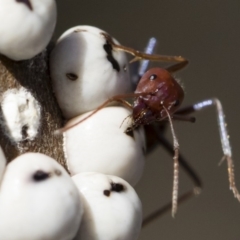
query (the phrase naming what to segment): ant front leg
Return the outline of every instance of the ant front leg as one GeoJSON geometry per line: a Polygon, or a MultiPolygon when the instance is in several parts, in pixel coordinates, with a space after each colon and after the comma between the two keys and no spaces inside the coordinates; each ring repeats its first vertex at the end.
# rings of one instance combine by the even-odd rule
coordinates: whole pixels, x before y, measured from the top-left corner
{"type": "MultiPolygon", "coordinates": [[[[180,204],[184,202],[197,194],[199,194],[202,188],[202,183],[199,177],[193,168],[192,168],[181,154],[179,154],[179,163],[186,173],[190,178],[193,181],[194,185],[193,189],[192,189],[181,195],[178,199],[178,204],[180,204]]],[[[173,146],[172,145],[164,136],[164,132],[166,124],[161,124],[159,128],[159,125],[153,124],[155,125],[147,126],[146,125],[147,131],[151,133],[151,138],[153,134],[154,136],[160,145],[162,145],[167,152],[172,155],[174,154],[173,146]]],[[[170,203],[155,211],[144,218],[142,225],[144,227],[165,213],[172,209],[172,203],[170,203]]],[[[152,138],[151,141],[152,143],[152,138]]]]}
{"type": "Polygon", "coordinates": [[[165,69],[171,73],[173,73],[180,70],[184,68],[188,65],[189,61],[185,59],[181,62],[180,63],[176,63],[176,64],[166,67],[165,69]]]}
{"type": "Polygon", "coordinates": [[[177,65],[174,67],[172,65],[172,68],[170,66],[170,70],[172,69],[172,72],[174,72],[181,69],[187,65],[188,64],[188,60],[180,56],[167,56],[154,54],[150,54],[142,52],[139,51],[132,48],[121,45],[116,44],[113,40],[111,36],[106,33],[102,32],[102,34],[104,37],[108,42],[108,43],[112,45],[112,47],[120,51],[123,51],[130,54],[134,56],[134,57],[130,62],[130,63],[141,60],[146,59],[144,60],[157,61],[166,62],[173,63],[171,62],[181,63],[181,66],[176,67],[177,65]]]}
{"type": "MultiPolygon", "coordinates": [[[[153,54],[155,50],[157,42],[156,38],[152,37],[153,38],[150,38],[147,45],[144,53],[149,54],[153,54]]],[[[146,61],[145,59],[141,61],[140,62],[138,70],[138,77],[141,78],[147,70],[149,65],[149,61],[151,61],[147,59],[146,61]]]]}
{"type": "MultiPolygon", "coordinates": [[[[150,60],[144,60],[144,59],[140,61],[132,66],[133,68],[132,72],[133,72],[132,76],[132,80],[134,88],[135,89],[141,78],[147,70],[148,69],[150,60]]],[[[148,42],[145,49],[144,53],[151,54],[155,51],[157,43],[157,39],[153,37],[151,37],[148,42]]]]}
{"type": "Polygon", "coordinates": [[[234,165],[232,157],[231,145],[230,144],[229,137],[226,125],[225,117],[221,103],[218,99],[214,98],[202,101],[187,107],[185,107],[175,112],[174,116],[182,115],[186,115],[206,108],[211,106],[215,106],[217,111],[217,119],[222,147],[223,153],[224,155],[221,161],[226,160],[227,162],[228,168],[228,172],[230,188],[233,192],[235,198],[236,197],[240,202],[240,195],[237,189],[235,182],[234,169],[234,165]]]}
{"type": "Polygon", "coordinates": [[[103,103],[97,108],[84,118],[77,122],[71,125],[66,126],[55,131],[55,133],[56,135],[61,134],[70,129],[81,123],[89,118],[95,114],[100,110],[108,105],[112,102],[118,102],[127,107],[128,108],[133,109],[133,107],[130,103],[125,100],[127,98],[135,98],[141,96],[145,96],[150,94],[152,93],[147,92],[145,93],[133,93],[118,95],[114,96],[110,98],[106,101],[103,103]]]}
{"type": "Polygon", "coordinates": [[[89,118],[95,114],[100,110],[108,105],[112,102],[118,102],[122,104],[127,107],[132,109],[132,105],[125,100],[123,99],[127,98],[131,98],[136,97],[136,94],[126,94],[122,95],[117,95],[113,97],[112,97],[106,101],[84,118],[77,122],[71,125],[67,126],[66,126],[55,131],[55,133],[56,135],[61,134],[70,129],[81,123],[89,118]]]}

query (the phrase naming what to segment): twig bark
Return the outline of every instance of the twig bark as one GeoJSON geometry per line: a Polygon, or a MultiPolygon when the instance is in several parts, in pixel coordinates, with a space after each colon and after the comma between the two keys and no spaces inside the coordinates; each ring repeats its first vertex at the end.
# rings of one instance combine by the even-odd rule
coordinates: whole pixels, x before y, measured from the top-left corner
{"type": "Polygon", "coordinates": [[[33,95],[39,103],[41,107],[41,123],[36,137],[32,140],[27,139],[19,142],[15,142],[7,135],[8,129],[3,115],[2,108],[0,108],[0,144],[5,154],[8,161],[10,161],[25,152],[38,152],[43,153],[55,159],[66,168],[66,163],[63,150],[63,136],[54,136],[54,130],[55,130],[63,126],[63,119],[59,108],[53,93],[51,83],[49,71],[49,56],[50,52],[53,47],[53,44],[49,44],[51,45],[41,53],[32,59],[18,62],[9,59],[4,56],[0,55],[0,105],[2,101],[4,92],[10,89],[18,89],[23,87],[33,95]]]}

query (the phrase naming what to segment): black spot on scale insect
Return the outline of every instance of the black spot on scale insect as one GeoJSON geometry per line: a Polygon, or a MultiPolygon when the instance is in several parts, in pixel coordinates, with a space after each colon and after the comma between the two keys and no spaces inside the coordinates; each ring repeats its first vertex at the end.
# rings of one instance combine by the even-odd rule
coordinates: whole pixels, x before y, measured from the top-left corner
{"type": "Polygon", "coordinates": [[[16,2],[22,3],[26,5],[29,9],[29,10],[33,11],[33,8],[31,2],[28,0],[16,0],[16,2]]]}

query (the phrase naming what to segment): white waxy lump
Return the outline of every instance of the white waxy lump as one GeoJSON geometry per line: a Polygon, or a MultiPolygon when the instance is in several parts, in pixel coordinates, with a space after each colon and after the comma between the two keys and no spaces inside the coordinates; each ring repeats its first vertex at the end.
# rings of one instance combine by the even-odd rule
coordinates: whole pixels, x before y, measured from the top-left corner
{"type": "MultiPolygon", "coordinates": [[[[65,118],[69,119],[77,116],[83,113],[94,109],[111,97],[118,94],[127,93],[131,92],[131,86],[129,76],[129,71],[127,59],[125,53],[121,51],[113,49],[102,34],[104,31],[95,27],[87,26],[76,26],[66,31],[59,39],[51,55],[50,63],[50,67],[54,91],[61,109],[65,118]]],[[[115,39],[114,43],[118,43],[115,39]]]]}
{"type": "Polygon", "coordinates": [[[73,240],[114,240],[118,239],[125,240],[133,240],[137,239],[141,228],[142,218],[142,205],[135,191],[127,182],[120,178],[115,176],[110,176],[99,173],[82,173],[71,177],[76,184],[81,194],[81,197],[85,207],[81,225],[77,237],[73,240]]]}
{"type": "Polygon", "coordinates": [[[51,38],[55,27],[57,14],[56,9],[56,5],[55,0],[1,0],[0,5],[0,53],[14,60],[22,60],[29,59],[33,57],[45,49],[51,38]]]}
{"type": "Polygon", "coordinates": [[[23,87],[19,89],[10,89],[5,92],[2,97],[1,107],[4,121],[2,123],[6,126],[5,134],[9,136],[13,143],[17,143],[21,141],[27,140],[33,140],[37,136],[40,125],[41,116],[41,112],[40,105],[33,95],[28,90],[23,87]]]}
{"type": "MultiPolygon", "coordinates": [[[[124,179],[134,186],[140,179],[144,168],[145,158],[145,140],[144,131],[141,127],[133,131],[127,133],[125,132],[131,124],[131,119],[129,116],[131,113],[127,108],[115,106],[117,107],[109,107],[99,110],[98,112],[81,123],[68,130],[64,134],[64,144],[68,167],[72,175],[82,172],[86,172],[90,171],[99,172],[120,177],[124,179]]],[[[86,113],[68,122],[66,126],[71,125],[90,114],[86,113]]]]}
{"type": "Polygon", "coordinates": [[[80,201],[78,190],[72,180],[63,167],[50,157],[39,153],[28,153],[20,156],[8,164],[4,175],[0,189],[0,239],[9,240],[37,240],[41,239],[48,240],[72,240],[76,234],[79,227],[83,211],[82,205],[80,201]]]}

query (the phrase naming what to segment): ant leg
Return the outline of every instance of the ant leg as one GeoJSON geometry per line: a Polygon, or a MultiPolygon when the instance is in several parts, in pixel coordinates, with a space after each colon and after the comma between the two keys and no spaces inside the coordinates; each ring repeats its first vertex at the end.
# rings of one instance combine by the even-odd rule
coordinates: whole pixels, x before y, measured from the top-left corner
{"type": "Polygon", "coordinates": [[[134,56],[134,57],[130,62],[130,63],[144,59],[146,59],[152,61],[172,62],[177,62],[177,63],[181,62],[185,62],[188,61],[184,58],[180,56],[168,56],[152,54],[149,54],[141,52],[132,48],[131,48],[116,44],[111,37],[111,36],[106,33],[102,32],[104,33],[101,33],[105,38],[112,46],[114,48],[128,53],[134,56]]]}
{"type": "Polygon", "coordinates": [[[133,108],[131,104],[124,100],[126,98],[135,98],[141,96],[145,96],[151,94],[151,92],[148,92],[144,93],[132,93],[120,95],[117,95],[112,97],[107,100],[91,113],[87,116],[79,121],[71,125],[67,126],[66,126],[55,131],[54,134],[57,135],[61,134],[66,131],[79,124],[86,120],[93,115],[98,112],[98,111],[106,106],[112,102],[119,102],[127,107],[132,109],[133,108]]]}
{"type": "MultiPolygon", "coordinates": [[[[202,186],[201,180],[200,179],[195,171],[187,162],[181,154],[179,154],[179,163],[186,173],[191,179],[194,183],[194,188],[191,190],[181,195],[178,199],[178,204],[180,204],[194,196],[200,193],[202,186]]],[[[172,145],[163,135],[162,129],[160,129],[155,125],[153,125],[151,130],[154,131],[156,137],[159,143],[164,147],[166,151],[172,155],[173,154],[174,154],[173,146],[172,145]]],[[[144,218],[142,225],[143,228],[153,221],[170,210],[171,210],[172,204],[171,202],[163,207],[155,211],[144,218]]]]}
{"type": "Polygon", "coordinates": [[[193,112],[199,111],[210,106],[215,106],[217,111],[217,119],[218,123],[221,142],[222,146],[222,150],[224,155],[221,161],[225,160],[227,161],[228,169],[228,174],[229,180],[230,190],[232,190],[235,198],[237,198],[239,202],[240,200],[240,195],[237,189],[235,182],[234,169],[234,165],[232,157],[231,145],[230,144],[229,137],[226,125],[225,117],[222,106],[221,102],[216,98],[212,98],[212,99],[205,100],[187,107],[185,107],[177,111],[176,114],[189,114],[193,112]]]}
{"type": "MultiPolygon", "coordinates": [[[[137,63],[132,66],[134,71],[133,72],[132,80],[134,89],[136,89],[137,84],[138,84],[140,79],[145,72],[146,72],[148,67],[149,67],[149,60],[141,60],[137,65],[137,63]]],[[[153,53],[155,50],[157,42],[156,38],[152,37],[153,38],[150,38],[148,42],[144,52],[148,54],[153,54],[153,53]]]]}
{"type": "MultiPolygon", "coordinates": [[[[153,129],[153,125],[155,125],[155,123],[151,123],[153,124],[145,125],[144,124],[144,128],[146,140],[146,153],[147,155],[151,153],[158,145],[158,140],[157,135],[154,128],[153,129]]],[[[158,130],[163,134],[164,134],[167,124],[166,124],[167,122],[160,121],[158,125],[158,130]]]]}
{"type": "MultiPolygon", "coordinates": [[[[153,54],[154,51],[156,47],[157,41],[157,39],[153,37],[149,39],[147,46],[144,52],[147,54],[153,54]]],[[[138,74],[139,78],[140,76],[141,78],[146,71],[148,67],[149,63],[150,60],[142,60],[139,65],[138,74]]]]}
{"type": "Polygon", "coordinates": [[[173,73],[180,70],[184,68],[188,65],[189,61],[187,60],[185,60],[181,62],[167,67],[165,69],[171,73],[173,73]]]}
{"type": "Polygon", "coordinates": [[[196,118],[191,116],[187,116],[177,115],[173,114],[172,119],[175,120],[184,121],[194,123],[196,120],[196,118]]]}
{"type": "Polygon", "coordinates": [[[59,135],[57,134],[61,134],[64,132],[81,123],[86,120],[93,115],[98,112],[98,111],[106,106],[112,102],[119,102],[127,107],[132,109],[132,105],[123,99],[128,98],[134,98],[140,96],[144,96],[149,94],[151,94],[147,92],[145,93],[132,93],[120,95],[117,95],[112,97],[107,100],[91,113],[84,118],[77,122],[71,125],[67,126],[66,126],[55,131],[54,134],[59,135]]]}
{"type": "MultiPolygon", "coordinates": [[[[144,218],[142,224],[142,228],[146,227],[147,225],[156,219],[160,216],[164,214],[170,210],[172,206],[172,203],[170,203],[159,209],[154,212],[150,214],[146,217],[144,218]]],[[[195,195],[195,194],[192,189],[191,191],[187,192],[179,197],[178,200],[178,204],[180,204],[195,195]]]]}
{"type": "MultiPolygon", "coordinates": [[[[144,126],[146,138],[147,140],[147,154],[148,154],[154,149],[155,149],[158,143],[158,142],[155,131],[152,126],[154,123],[153,124],[144,126]]],[[[175,120],[189,122],[194,123],[196,120],[196,118],[194,117],[178,115],[172,115],[172,119],[175,120]]],[[[164,119],[159,122],[158,123],[158,130],[161,131],[162,134],[164,134],[166,127],[168,123],[167,119],[164,119]]]]}
{"type": "Polygon", "coordinates": [[[174,152],[173,161],[174,161],[173,168],[173,183],[172,202],[172,217],[174,217],[176,213],[177,209],[178,197],[179,179],[179,160],[178,162],[179,154],[179,145],[178,140],[175,133],[173,126],[172,120],[170,114],[165,106],[163,104],[163,107],[166,113],[169,120],[170,128],[172,134],[173,140],[173,148],[174,152]]]}
{"type": "Polygon", "coordinates": [[[121,99],[115,99],[117,100],[113,100],[119,102],[120,103],[131,110],[133,109],[133,107],[130,103],[125,100],[121,99]]]}

